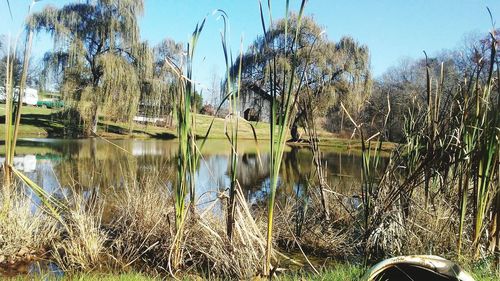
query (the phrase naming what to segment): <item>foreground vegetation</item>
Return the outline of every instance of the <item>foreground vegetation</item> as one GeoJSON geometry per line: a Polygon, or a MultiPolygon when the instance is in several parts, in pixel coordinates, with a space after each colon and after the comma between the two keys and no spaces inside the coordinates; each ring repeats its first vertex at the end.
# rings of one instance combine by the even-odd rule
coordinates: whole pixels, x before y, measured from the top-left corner
{"type": "MultiPolygon", "coordinates": [[[[443,63],[437,72],[427,60],[425,66],[425,98],[412,104],[404,118],[404,141],[391,151],[387,165],[382,166],[381,153],[384,141],[389,139],[386,128],[391,112],[390,100],[377,131],[363,123],[349,105],[340,102],[341,114],[350,122],[359,140],[362,157],[358,199],[344,194],[329,183],[317,141],[321,132],[311,116],[314,111],[310,101],[301,105],[309,119],[305,126],[313,157],[311,173],[300,183],[289,188],[296,190],[293,196],[280,197],[277,191],[285,186],[279,175],[284,163],[283,154],[299,113],[298,103],[324,88],[301,83],[309,70],[309,63],[299,64],[296,60],[304,50],[300,48],[303,13],[307,1],[302,1],[298,14],[291,17],[287,0],[285,18],[279,21],[285,32],[277,32],[270,12],[260,6],[264,51],[271,51],[263,62],[264,84],[269,86],[271,121],[268,126],[245,123],[240,116],[239,100],[243,77],[243,50],[240,51],[238,70],[234,71],[224,27],[221,40],[226,59],[227,74],[225,96],[229,109],[226,119],[206,119],[196,114],[196,90],[192,80],[193,61],[197,42],[204,26],[204,20],[197,25],[186,49],[186,62],[164,61],[173,75],[170,91],[174,95],[175,135],[179,138],[175,170],[149,170],[141,176],[123,173],[121,187],[92,188],[83,193],[80,183],[48,192],[16,169],[13,164],[22,118],[22,93],[14,103],[12,65],[7,68],[7,98],[5,110],[5,158],[0,210],[0,254],[2,269],[14,274],[25,264],[43,260],[49,261],[70,277],[103,272],[139,272],[153,276],[185,278],[244,279],[259,277],[298,278],[300,274],[282,275],[281,269],[303,268],[310,272],[300,278],[323,278],[340,279],[359,277],[365,266],[390,256],[430,253],[463,262],[467,268],[478,262],[485,263],[479,274],[489,275],[500,262],[500,244],[499,139],[500,117],[498,40],[493,30],[485,52],[467,79],[449,82],[456,85],[445,93],[445,68],[443,63]],[[269,178],[263,196],[250,205],[236,176],[240,158],[238,140],[248,135],[255,141],[262,135],[269,149],[269,178]],[[205,141],[196,142],[199,131],[225,137],[230,145],[229,181],[204,194],[198,194],[196,168],[202,163],[205,141]],[[354,267],[346,263],[320,274],[321,267],[308,257],[354,262],[354,267]]],[[[95,134],[99,107],[114,100],[113,86],[124,87],[124,81],[137,78],[122,74],[108,80],[112,65],[119,73],[130,70],[121,49],[102,53],[102,68],[81,90],[77,115],[85,112],[85,131],[95,134]],[[98,96],[88,96],[94,89],[98,96]]],[[[102,29],[122,27],[120,42],[127,42],[137,48],[134,38],[126,37],[125,32],[136,27],[136,11],[142,10],[142,1],[103,1],[91,7],[97,19],[104,21],[102,29]],[[130,12],[117,23],[103,15],[130,12]]],[[[83,13],[89,4],[67,6],[61,10],[47,9],[31,18],[31,28],[65,30],[79,24],[71,15],[83,13]]],[[[28,29],[20,88],[25,86],[33,30],[28,29]]],[[[74,62],[69,67],[68,88],[81,73],[91,73],[95,70],[74,62]]],[[[64,51],[85,39],[76,34],[64,51]]],[[[75,59],[86,57],[84,48],[75,50],[75,59]]],[[[314,41],[305,48],[311,54],[315,47],[314,41]]],[[[93,178],[103,171],[88,172],[86,176],[93,178]]],[[[84,30],[83,35],[95,36],[94,30],[84,30]]],[[[133,109],[128,108],[123,114],[129,117],[133,109]]],[[[218,11],[226,21],[228,16],[222,11],[218,11]]],[[[109,127],[115,124],[102,122],[109,127]]]]}
{"type": "MultiPolygon", "coordinates": [[[[314,281],[318,280],[341,281],[354,281],[359,280],[366,270],[365,267],[348,264],[338,265],[334,267],[321,270],[319,274],[305,273],[285,273],[277,277],[276,280],[286,281],[301,280],[310,280],[314,281]]],[[[34,277],[46,280],[71,280],[92,281],[96,280],[112,281],[116,280],[127,281],[144,281],[165,280],[165,278],[150,276],[139,273],[127,273],[115,274],[95,273],[93,274],[79,274],[72,276],[56,277],[51,274],[42,274],[34,277]]],[[[478,269],[469,270],[476,281],[493,281],[497,280],[497,276],[486,270],[478,269]]],[[[179,279],[184,281],[199,280],[200,276],[180,276],[179,279]]],[[[25,277],[19,277],[12,279],[21,281],[29,279],[25,277]]]]}
{"type": "MultiPolygon", "coordinates": [[[[41,258],[42,272],[49,269],[43,266],[43,260],[49,260],[57,264],[69,280],[150,280],[167,278],[168,256],[172,241],[174,210],[169,194],[165,194],[161,186],[155,187],[154,179],[131,185],[126,193],[113,191],[90,196],[93,200],[85,199],[75,189],[65,202],[71,209],[65,216],[66,229],[58,228],[58,221],[41,210],[35,213],[30,212],[31,201],[23,194],[11,196],[11,209],[7,215],[8,219],[1,229],[1,236],[10,239],[1,249],[5,263],[13,260],[15,264],[41,258]],[[142,273],[120,274],[131,270],[142,273]]],[[[194,263],[175,275],[182,280],[199,280],[199,277],[217,279],[241,276],[251,276],[260,267],[259,258],[252,255],[248,241],[239,247],[240,234],[259,234],[248,228],[245,233],[238,230],[232,245],[237,248],[231,250],[226,247],[224,216],[210,211],[214,206],[210,206],[201,213],[199,218],[186,218],[190,223],[185,227],[184,256],[194,263]]],[[[305,232],[299,237],[288,230],[290,221],[295,220],[294,209],[290,206],[285,209],[280,208],[275,217],[276,230],[273,234],[280,251],[284,251],[295,243],[300,243],[303,249],[313,255],[341,256],[356,259],[355,253],[346,253],[351,234],[343,234],[336,231],[326,230],[312,215],[303,225],[305,232]],[[317,236],[320,232],[324,239],[318,240],[317,236]]],[[[310,259],[319,273],[315,273],[309,265],[304,271],[287,270],[277,273],[278,280],[358,280],[368,269],[360,263],[338,263],[323,266],[320,258],[310,259]]],[[[473,265],[464,260],[465,268],[475,276],[476,280],[494,280],[498,278],[489,261],[473,265]]],[[[263,232],[265,228],[265,209],[263,205],[254,211],[256,228],[263,232]]],[[[349,214],[338,208],[332,208],[332,216],[351,223],[349,214]]],[[[17,265],[6,271],[8,267],[1,268],[10,275],[23,273],[27,268],[17,265]]],[[[253,219],[239,213],[235,218],[237,225],[244,227],[243,221],[252,224],[253,219]]],[[[295,254],[296,261],[307,265],[306,260],[299,254],[295,254]]],[[[343,231],[357,231],[341,223],[343,231]]],[[[286,269],[288,262],[281,256],[281,262],[286,269]]],[[[321,206],[317,201],[311,208],[317,209],[321,206]]],[[[254,243],[264,245],[257,238],[254,243]]],[[[50,278],[51,273],[42,275],[50,278]]]]}

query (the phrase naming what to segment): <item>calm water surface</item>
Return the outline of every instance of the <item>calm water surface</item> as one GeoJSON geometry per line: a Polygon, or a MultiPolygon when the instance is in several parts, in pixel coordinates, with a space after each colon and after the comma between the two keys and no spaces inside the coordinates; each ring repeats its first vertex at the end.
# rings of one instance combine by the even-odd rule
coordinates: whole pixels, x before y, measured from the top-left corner
{"type": "MultiPolygon", "coordinates": [[[[178,142],[174,140],[144,140],[132,139],[107,141],[100,139],[81,139],[77,140],[55,139],[23,139],[18,142],[14,164],[17,169],[23,172],[31,179],[50,193],[58,196],[69,195],[73,192],[80,192],[87,196],[97,192],[104,197],[107,203],[117,197],[107,195],[123,192],[135,183],[145,183],[144,179],[154,179],[155,183],[164,186],[167,191],[175,184],[176,176],[178,142]]],[[[226,140],[208,140],[202,151],[202,157],[196,171],[196,188],[197,206],[201,208],[211,205],[215,213],[220,213],[222,206],[209,204],[216,199],[217,192],[226,190],[230,184],[229,161],[231,148],[226,140]]],[[[262,141],[258,146],[252,141],[240,141],[239,146],[240,152],[237,177],[250,204],[265,203],[269,186],[269,151],[267,141],[262,141]]],[[[314,167],[312,163],[312,154],[308,148],[286,147],[280,173],[280,184],[277,194],[277,200],[292,200],[302,198],[307,188],[315,187],[314,167]]],[[[327,180],[331,189],[349,196],[359,194],[361,173],[361,158],[359,152],[341,153],[323,148],[323,159],[327,172],[327,180]]],[[[14,274],[37,271],[33,264],[27,264],[25,269],[15,269],[14,274]]],[[[44,270],[63,273],[50,263],[44,266],[44,270]]],[[[5,147],[0,145],[0,160],[3,164],[5,154],[5,147]]],[[[148,188],[148,184],[142,184],[141,188],[148,188]]],[[[34,197],[35,207],[38,200],[34,197]]]]}
{"type": "MultiPolygon", "coordinates": [[[[49,192],[68,192],[68,190],[79,190],[83,192],[98,191],[103,192],[110,191],[119,192],[137,180],[152,176],[167,188],[171,188],[176,176],[177,154],[178,143],[174,140],[140,140],[136,139],[112,140],[113,144],[101,139],[64,140],[60,139],[24,139],[19,141],[14,162],[15,167],[24,172],[30,178],[49,192]]],[[[197,168],[196,181],[196,190],[199,205],[209,202],[216,196],[214,192],[226,189],[229,185],[229,168],[230,146],[226,140],[208,140],[204,147],[201,160],[197,168]]],[[[252,141],[241,141],[239,145],[240,153],[237,173],[238,179],[250,203],[258,203],[266,198],[269,181],[269,152],[266,148],[268,141],[262,141],[258,146],[252,141]]],[[[311,151],[307,148],[288,147],[284,154],[280,177],[279,198],[283,199],[301,193],[309,185],[314,182],[315,177],[311,151]]],[[[323,148],[323,161],[326,165],[329,187],[348,195],[359,194],[361,172],[361,160],[359,152],[341,153],[323,148]]],[[[4,151],[3,145],[0,149],[3,159],[4,151]]]]}

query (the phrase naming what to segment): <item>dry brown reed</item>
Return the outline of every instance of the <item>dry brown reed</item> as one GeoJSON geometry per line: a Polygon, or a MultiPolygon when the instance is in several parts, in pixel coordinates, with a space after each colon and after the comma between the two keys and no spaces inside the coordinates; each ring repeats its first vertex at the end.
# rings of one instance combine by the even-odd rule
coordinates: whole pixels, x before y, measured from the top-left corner
{"type": "Polygon", "coordinates": [[[132,266],[152,270],[155,268],[166,270],[170,246],[175,233],[175,213],[173,205],[167,203],[172,201],[169,193],[166,189],[156,184],[151,183],[142,187],[134,185],[124,190],[111,201],[115,202],[110,206],[111,212],[110,216],[106,225],[110,232],[112,241],[110,244],[111,251],[116,259],[117,266],[122,269],[126,269],[132,266]]]}
{"type": "Polygon", "coordinates": [[[344,259],[352,256],[356,248],[357,233],[355,218],[355,212],[345,207],[344,203],[339,201],[346,197],[341,197],[331,196],[327,197],[327,203],[330,207],[330,220],[325,220],[323,209],[323,203],[320,189],[315,189],[310,191],[312,196],[308,199],[308,207],[309,211],[303,216],[298,216],[296,211],[297,205],[289,201],[286,203],[278,206],[275,221],[276,225],[276,229],[274,233],[274,240],[277,241],[279,248],[288,252],[299,252],[302,250],[307,255],[318,257],[340,258],[344,259]],[[298,224],[300,224],[300,231],[298,231],[298,224]]]}
{"type": "MultiPolygon", "coordinates": [[[[230,242],[226,234],[225,210],[227,194],[220,194],[213,203],[196,213],[188,212],[180,241],[182,257],[180,263],[183,274],[190,273],[201,273],[208,277],[223,276],[235,278],[248,278],[255,275],[261,267],[261,263],[264,255],[265,243],[261,231],[255,223],[244,201],[242,194],[238,192],[235,214],[235,230],[233,238],[230,242]],[[217,207],[221,207],[222,212],[216,211],[217,207]]],[[[111,217],[105,227],[109,230],[111,238],[109,251],[114,258],[117,266],[121,271],[131,268],[157,274],[167,274],[170,270],[171,257],[176,233],[175,224],[175,212],[173,204],[165,204],[173,200],[170,193],[164,186],[151,184],[144,187],[132,186],[120,195],[115,202],[111,217]]]]}
{"type": "Polygon", "coordinates": [[[76,193],[66,202],[69,207],[63,218],[65,225],[61,228],[62,232],[60,237],[52,242],[52,258],[59,267],[66,272],[80,271],[85,272],[98,271],[103,269],[106,265],[109,257],[106,252],[105,244],[108,238],[106,231],[104,231],[101,221],[103,208],[102,201],[97,200],[91,195],[88,199],[81,193],[76,193]]]}
{"type": "Polygon", "coordinates": [[[44,255],[53,239],[58,236],[57,221],[38,209],[33,210],[34,205],[30,197],[16,192],[15,189],[9,189],[11,192],[4,192],[0,193],[0,207],[4,212],[0,226],[0,266],[22,262],[27,262],[44,255]],[[3,196],[8,196],[9,205],[3,206],[3,196]]]}

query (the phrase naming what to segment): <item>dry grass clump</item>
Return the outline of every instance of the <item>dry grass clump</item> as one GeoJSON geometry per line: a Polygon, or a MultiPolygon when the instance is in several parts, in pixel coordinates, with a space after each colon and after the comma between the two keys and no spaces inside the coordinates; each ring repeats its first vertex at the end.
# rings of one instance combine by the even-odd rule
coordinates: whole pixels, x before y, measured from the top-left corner
{"type": "Polygon", "coordinates": [[[369,233],[366,243],[366,251],[373,257],[385,257],[401,255],[408,236],[406,231],[401,212],[395,210],[393,211],[383,213],[379,219],[379,222],[369,233]]]}
{"type": "MultiPolygon", "coordinates": [[[[208,209],[192,222],[193,224],[187,229],[190,229],[186,236],[185,246],[186,250],[186,260],[190,262],[198,271],[205,272],[211,277],[219,277],[221,276],[239,279],[248,279],[260,273],[262,269],[262,260],[265,254],[265,240],[262,234],[265,228],[259,227],[252,216],[242,195],[241,190],[237,189],[236,200],[234,211],[235,226],[233,235],[230,241],[226,233],[226,213],[222,215],[212,212],[208,209]]],[[[225,204],[225,200],[219,201],[225,204]]]]}
{"type": "Polygon", "coordinates": [[[106,252],[105,244],[109,235],[103,230],[101,222],[103,206],[99,200],[86,199],[83,194],[75,194],[68,204],[70,207],[64,217],[63,233],[61,238],[52,243],[53,254],[53,259],[60,268],[66,272],[73,272],[75,271],[88,272],[104,269],[109,257],[106,252]]]}
{"type": "MultiPolygon", "coordinates": [[[[456,219],[457,210],[455,203],[459,200],[451,195],[438,192],[434,193],[426,208],[425,196],[423,188],[415,188],[411,193],[401,193],[396,200],[392,199],[396,188],[400,185],[400,181],[405,179],[388,169],[382,181],[378,183],[378,193],[373,203],[374,208],[366,234],[365,246],[366,254],[373,260],[401,255],[407,255],[427,253],[449,257],[453,257],[456,251],[459,223],[456,219]]],[[[421,187],[421,183],[417,181],[417,187],[421,187]]]]}
{"type": "Polygon", "coordinates": [[[355,212],[349,214],[344,203],[339,201],[339,198],[332,196],[327,197],[328,203],[330,207],[330,219],[326,220],[323,215],[321,202],[319,194],[314,193],[317,191],[310,191],[311,195],[308,201],[308,205],[304,213],[304,209],[301,204],[296,202],[292,203],[288,202],[283,206],[279,207],[275,219],[276,227],[274,235],[275,239],[280,247],[288,251],[295,251],[300,250],[299,245],[306,254],[321,257],[340,257],[345,258],[352,255],[356,247],[356,231],[355,212]]]}
{"type": "Polygon", "coordinates": [[[400,204],[394,204],[390,210],[373,214],[377,219],[377,223],[369,232],[366,242],[366,250],[372,259],[377,259],[402,255],[407,255],[429,253],[446,257],[453,257],[456,253],[458,221],[453,218],[454,211],[449,205],[444,198],[435,198],[434,204],[426,211],[423,206],[423,197],[415,194],[411,209],[406,215],[400,204]]]}
{"type": "Polygon", "coordinates": [[[174,225],[174,207],[168,190],[158,184],[149,183],[141,187],[136,184],[120,192],[113,201],[114,205],[110,206],[111,210],[109,221],[106,226],[111,235],[110,250],[115,258],[118,267],[124,269],[132,266],[153,271],[162,270],[167,270],[169,252],[173,237],[175,236],[174,225]]]}
{"type": "MultiPolygon", "coordinates": [[[[406,221],[406,227],[408,234],[403,250],[407,254],[431,253],[450,258],[456,256],[456,246],[458,242],[458,236],[457,232],[459,227],[459,222],[454,215],[456,211],[451,207],[450,202],[457,202],[451,199],[440,196],[435,198],[434,204],[426,211],[423,207],[423,200],[415,205],[415,210],[411,212],[406,221]]],[[[417,196],[416,201],[419,198],[425,198],[422,196],[417,196]]]]}
{"type": "MultiPolygon", "coordinates": [[[[135,185],[118,195],[113,207],[112,216],[106,226],[111,236],[110,250],[118,267],[123,270],[132,267],[137,270],[147,271],[153,273],[167,273],[176,274],[170,265],[172,261],[172,247],[176,238],[174,218],[175,214],[171,196],[168,190],[160,184],[150,183],[142,188],[135,185]]],[[[191,272],[212,277],[230,276],[234,278],[248,278],[256,275],[262,266],[261,262],[264,255],[265,241],[246,207],[239,202],[235,211],[235,232],[231,242],[227,237],[226,232],[225,215],[212,209],[224,202],[222,194],[215,203],[205,209],[189,210],[186,217],[181,244],[182,257],[180,268],[184,274],[191,272]]],[[[243,198],[240,193],[239,199],[243,198]]]]}
{"type": "Polygon", "coordinates": [[[0,266],[10,264],[14,264],[20,262],[28,262],[35,258],[44,254],[48,246],[53,239],[58,236],[57,221],[43,213],[40,209],[36,207],[29,197],[23,194],[19,194],[15,192],[9,194],[5,188],[4,192],[0,193],[0,266]]]}

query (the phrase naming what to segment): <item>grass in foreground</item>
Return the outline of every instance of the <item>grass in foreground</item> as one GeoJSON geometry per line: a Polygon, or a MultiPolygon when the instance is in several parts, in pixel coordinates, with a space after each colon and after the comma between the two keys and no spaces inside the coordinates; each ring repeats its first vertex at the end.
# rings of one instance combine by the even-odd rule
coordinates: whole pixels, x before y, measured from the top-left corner
{"type": "Polygon", "coordinates": [[[126,281],[140,281],[159,280],[163,279],[148,276],[138,273],[109,274],[99,273],[91,273],[89,274],[81,274],[73,276],[58,276],[50,274],[44,274],[29,276],[19,276],[11,280],[15,280],[21,281],[28,280],[72,280],[76,281],[80,280],[95,281],[111,281],[115,280],[126,281]]]}
{"type": "Polygon", "coordinates": [[[321,274],[303,273],[302,274],[298,273],[286,274],[278,277],[277,280],[283,281],[302,280],[312,280],[310,281],[321,280],[341,281],[350,280],[359,280],[365,272],[364,268],[360,266],[349,264],[337,264],[335,267],[324,270],[319,273],[321,274]]]}
{"type": "MultiPolygon", "coordinates": [[[[274,280],[283,281],[307,280],[314,281],[321,281],[325,280],[334,281],[339,281],[360,280],[363,275],[366,271],[366,268],[357,265],[347,264],[339,264],[334,267],[322,271],[318,274],[308,273],[289,273],[280,275],[274,280]]],[[[90,273],[88,274],[81,274],[73,276],[63,276],[57,277],[52,275],[26,276],[19,276],[13,279],[21,281],[27,280],[31,280],[35,277],[39,277],[44,280],[53,280],[96,281],[100,280],[107,281],[112,281],[116,280],[125,281],[144,281],[167,280],[175,280],[172,278],[165,278],[165,276],[148,276],[144,274],[138,273],[106,274],[102,273],[90,273]]],[[[499,276],[488,270],[477,268],[476,270],[471,272],[476,281],[493,281],[498,280],[499,276]]],[[[196,276],[180,276],[180,280],[190,281],[193,280],[203,280],[203,278],[196,276]]],[[[256,278],[253,280],[260,280],[260,279],[256,278]]],[[[261,278],[262,280],[268,280],[264,278],[261,278]]]]}

